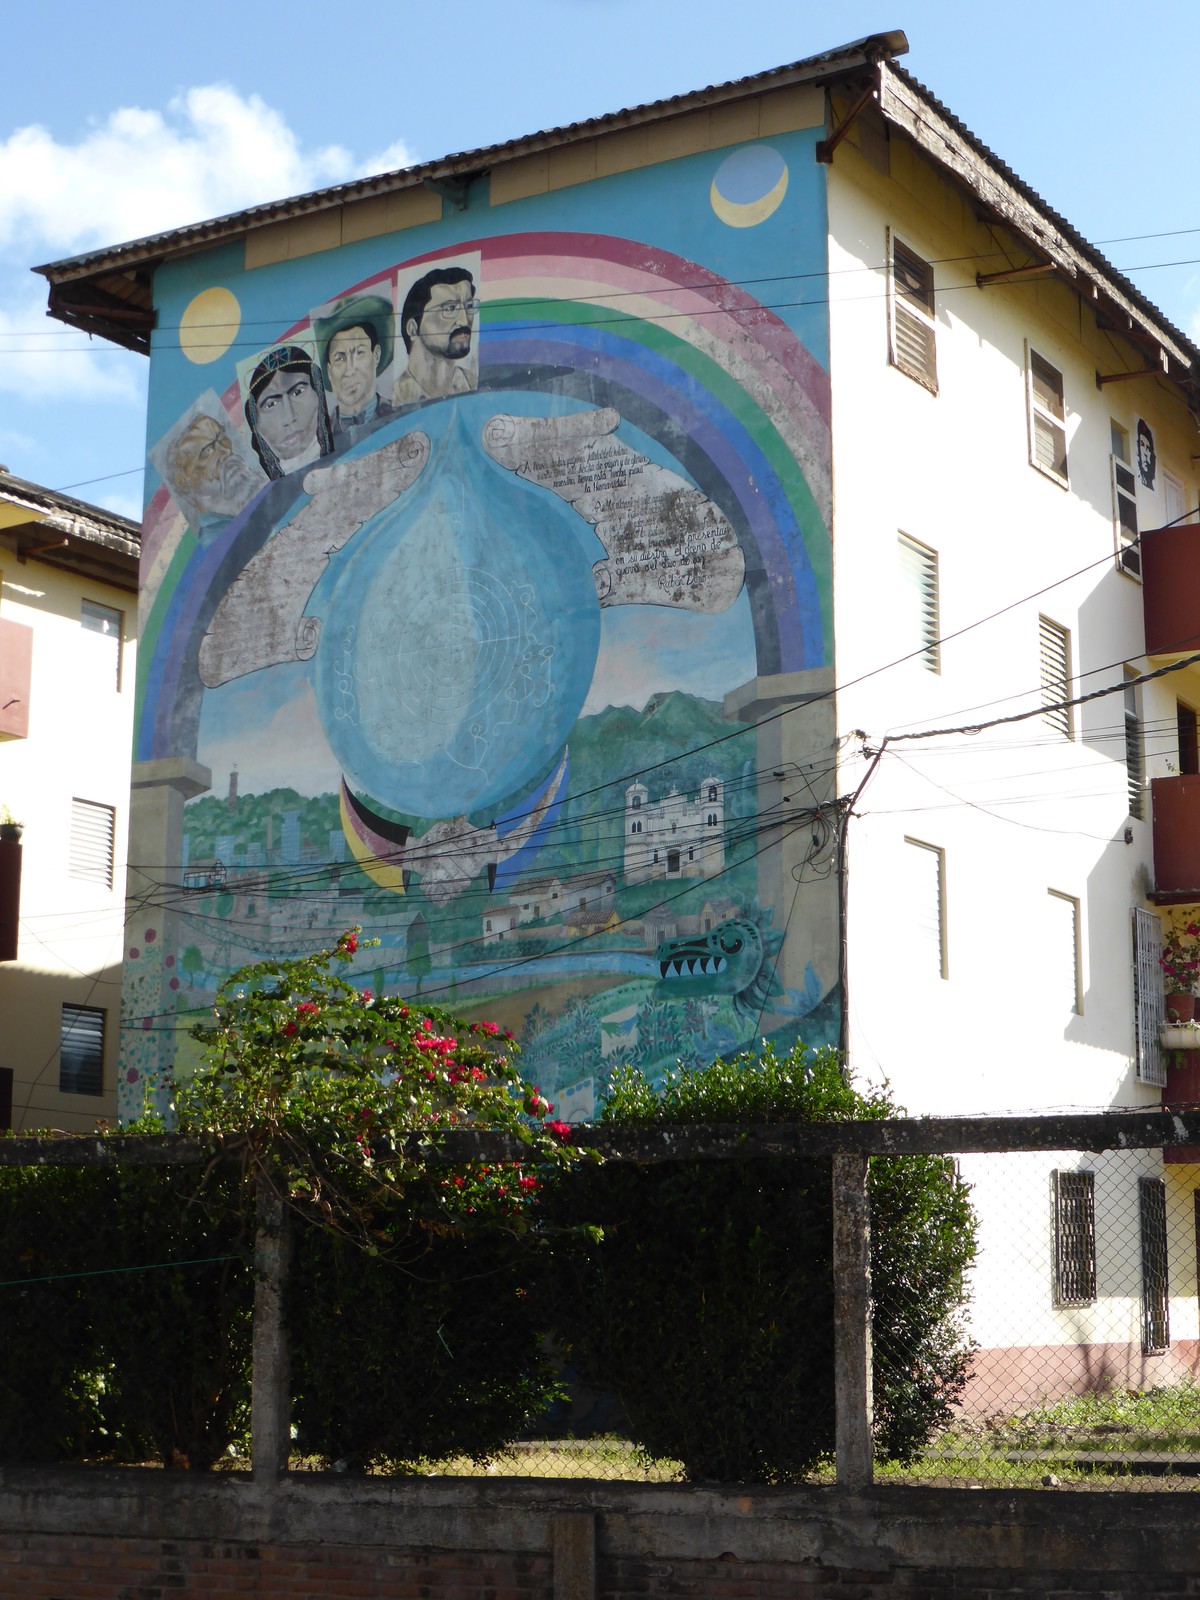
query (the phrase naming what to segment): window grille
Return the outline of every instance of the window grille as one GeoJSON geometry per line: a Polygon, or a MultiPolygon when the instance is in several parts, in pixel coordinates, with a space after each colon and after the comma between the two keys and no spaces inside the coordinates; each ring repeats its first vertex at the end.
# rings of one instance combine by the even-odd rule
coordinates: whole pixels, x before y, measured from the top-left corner
{"type": "Polygon", "coordinates": [[[1039,618],[1040,680],[1042,704],[1048,708],[1044,714],[1044,719],[1048,726],[1068,739],[1073,737],[1072,707],[1061,703],[1070,698],[1070,631],[1044,616],[1039,618]]]}
{"type": "Polygon", "coordinates": [[[1096,1297],[1096,1261],[1094,1171],[1054,1171],[1055,1303],[1060,1306],[1080,1306],[1092,1303],[1096,1297]]]}
{"type": "Polygon", "coordinates": [[[1073,1013],[1081,1014],[1083,1010],[1080,929],[1080,903],[1078,899],[1050,888],[1049,893],[1054,923],[1051,960],[1048,964],[1054,991],[1053,996],[1056,1003],[1065,1002],[1073,1013]]]}
{"type": "Polygon", "coordinates": [[[945,879],[945,852],[940,848],[906,836],[906,895],[911,953],[921,971],[944,978],[948,978],[948,956],[946,932],[945,879]]]}
{"type": "Polygon", "coordinates": [[[1139,1181],[1139,1208],[1142,1278],[1142,1344],[1144,1353],[1165,1352],[1170,1345],[1167,1257],[1166,1194],[1164,1181],[1144,1176],[1139,1181]]]}
{"type": "Polygon", "coordinates": [[[1028,394],[1031,464],[1066,486],[1068,478],[1064,390],[1062,373],[1030,348],[1028,352],[1028,394]]]}
{"type": "Polygon", "coordinates": [[[918,659],[927,670],[934,673],[940,672],[940,635],[938,558],[936,552],[901,533],[898,542],[900,570],[906,620],[908,624],[905,643],[915,643],[918,659]]]}
{"type": "Polygon", "coordinates": [[[1125,750],[1129,815],[1140,820],[1144,814],[1144,781],[1142,739],[1137,687],[1136,682],[1129,681],[1138,677],[1131,669],[1125,668],[1124,707],[1125,750]]]}
{"type": "Polygon", "coordinates": [[[934,278],[932,265],[893,237],[891,253],[890,295],[890,360],[893,365],[935,393],[937,389],[934,278]]]}
{"type": "Polygon", "coordinates": [[[105,1013],[102,1009],[63,1004],[60,1029],[59,1089],[62,1093],[99,1096],[103,1089],[103,1069],[105,1013]]]}
{"type": "Polygon", "coordinates": [[[70,841],[68,861],[68,875],[111,888],[113,881],[115,830],[115,813],[112,807],[74,797],[72,804],[70,841]]]}
{"type": "Polygon", "coordinates": [[[95,682],[108,681],[113,688],[120,689],[122,612],[85,599],[81,603],[81,627],[90,637],[88,642],[93,648],[93,658],[89,665],[95,669],[95,682]]]}
{"type": "Polygon", "coordinates": [[[1134,908],[1133,934],[1134,938],[1134,1011],[1137,1077],[1142,1082],[1161,1087],[1167,1083],[1164,1057],[1159,1039],[1159,1031],[1164,1021],[1163,977],[1159,959],[1162,946],[1162,925],[1157,915],[1141,908],[1134,908]]]}

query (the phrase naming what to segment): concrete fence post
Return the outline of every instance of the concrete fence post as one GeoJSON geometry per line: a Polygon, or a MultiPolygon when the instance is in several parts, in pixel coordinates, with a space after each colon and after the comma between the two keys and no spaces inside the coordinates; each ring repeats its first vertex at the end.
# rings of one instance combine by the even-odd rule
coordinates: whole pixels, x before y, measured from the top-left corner
{"type": "Polygon", "coordinates": [[[552,1518],[553,1600],[596,1600],[596,1519],[594,1513],[559,1513],[552,1518]]]}
{"type": "Polygon", "coordinates": [[[836,1409],[836,1470],[838,1483],[849,1488],[867,1487],[873,1479],[873,1414],[869,1207],[867,1185],[868,1158],[864,1153],[836,1153],[832,1159],[835,1401],[836,1409]]]}
{"type": "Polygon", "coordinates": [[[290,1442],[290,1395],[288,1345],[283,1316],[283,1304],[290,1249],[290,1220],[285,1203],[268,1170],[258,1174],[256,1193],[255,1288],[253,1315],[251,1430],[252,1471],[255,1477],[274,1479],[287,1471],[290,1442]]]}

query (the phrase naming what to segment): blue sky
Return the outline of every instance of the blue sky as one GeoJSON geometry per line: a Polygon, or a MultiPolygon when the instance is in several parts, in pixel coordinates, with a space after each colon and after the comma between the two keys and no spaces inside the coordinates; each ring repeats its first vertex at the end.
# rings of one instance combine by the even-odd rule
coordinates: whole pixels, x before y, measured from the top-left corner
{"type": "Polygon", "coordinates": [[[936,0],[850,0],[822,9],[790,0],[508,0],[460,0],[441,8],[395,0],[352,23],[353,9],[305,0],[282,7],[228,0],[171,8],[135,0],[47,0],[42,6],[5,6],[6,83],[0,110],[0,460],[14,472],[135,516],[140,505],[146,362],[79,336],[44,318],[45,283],[28,272],[31,265],[349,177],[494,142],[776,66],[875,31],[903,28],[910,39],[905,65],[1194,338],[1200,337],[1200,202],[1195,181],[1195,63],[1200,57],[1200,7],[1193,3],[1081,4],[1065,0],[1010,0],[1003,8],[936,0]]]}

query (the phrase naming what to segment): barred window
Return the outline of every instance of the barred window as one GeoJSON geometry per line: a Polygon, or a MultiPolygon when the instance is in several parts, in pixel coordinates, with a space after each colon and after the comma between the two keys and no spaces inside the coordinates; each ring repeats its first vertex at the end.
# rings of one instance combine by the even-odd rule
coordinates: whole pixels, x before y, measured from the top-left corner
{"type": "Polygon", "coordinates": [[[1054,1171],[1055,1303],[1060,1306],[1080,1306],[1092,1303],[1096,1297],[1096,1261],[1094,1171],[1083,1171],[1054,1171]]]}
{"type": "Polygon", "coordinates": [[[1164,1056],[1159,1040],[1159,1030],[1165,1020],[1162,972],[1159,959],[1162,947],[1162,925],[1157,914],[1135,906],[1133,913],[1134,1001],[1135,1042],[1138,1081],[1161,1087],[1167,1082],[1164,1056]]]}
{"type": "Polygon", "coordinates": [[[1159,1179],[1144,1177],[1139,1180],[1139,1209],[1143,1296],[1142,1307],[1142,1344],[1144,1353],[1162,1353],[1170,1347],[1169,1323],[1166,1200],[1165,1183],[1159,1179]]]}

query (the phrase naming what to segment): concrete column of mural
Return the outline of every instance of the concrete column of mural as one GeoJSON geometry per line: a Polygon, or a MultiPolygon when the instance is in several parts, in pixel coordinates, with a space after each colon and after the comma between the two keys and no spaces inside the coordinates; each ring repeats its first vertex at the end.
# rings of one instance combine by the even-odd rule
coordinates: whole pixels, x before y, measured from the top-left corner
{"type": "Polygon", "coordinates": [[[654,1079],[756,1041],[838,1038],[837,892],[833,861],[827,330],[823,288],[805,306],[795,284],[825,281],[824,174],[807,130],[491,208],[485,196],[450,221],[249,272],[228,248],[159,270],[137,749],[143,775],[138,858],[163,863],[153,920],[131,913],[128,1075],[169,1065],[173,1037],[144,1018],[192,1020],[227,970],[257,956],[314,950],[357,921],[381,943],[359,956],[362,981],[496,1018],[523,1040],[526,1069],[571,1117],[590,1116],[613,1068],[632,1062],[654,1079]]]}

